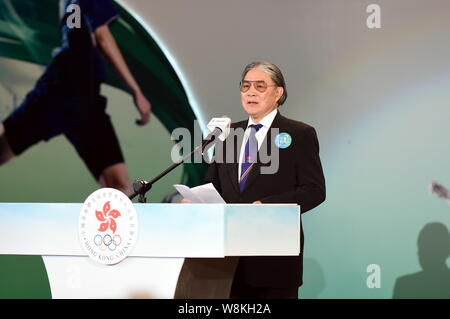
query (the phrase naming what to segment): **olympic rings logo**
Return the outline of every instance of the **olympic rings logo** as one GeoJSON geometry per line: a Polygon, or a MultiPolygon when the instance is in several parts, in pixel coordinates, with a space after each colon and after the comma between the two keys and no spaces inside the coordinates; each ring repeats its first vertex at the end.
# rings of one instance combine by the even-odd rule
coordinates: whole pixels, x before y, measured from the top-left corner
{"type": "Polygon", "coordinates": [[[93,241],[96,246],[99,247],[100,251],[104,251],[107,249],[110,251],[115,251],[117,248],[122,242],[121,236],[117,234],[113,236],[107,234],[103,236],[99,234],[98,234],[94,236],[93,241]]]}

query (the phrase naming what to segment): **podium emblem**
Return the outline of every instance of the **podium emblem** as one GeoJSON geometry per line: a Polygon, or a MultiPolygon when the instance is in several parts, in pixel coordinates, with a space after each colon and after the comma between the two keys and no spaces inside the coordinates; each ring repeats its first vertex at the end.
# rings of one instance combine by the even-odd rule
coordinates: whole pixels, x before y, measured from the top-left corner
{"type": "Polygon", "coordinates": [[[131,200],[124,193],[112,188],[102,188],[91,194],[85,201],[82,207],[79,218],[79,237],[81,245],[90,258],[99,263],[111,265],[119,263],[129,255],[137,240],[138,223],[136,211],[131,200]]]}

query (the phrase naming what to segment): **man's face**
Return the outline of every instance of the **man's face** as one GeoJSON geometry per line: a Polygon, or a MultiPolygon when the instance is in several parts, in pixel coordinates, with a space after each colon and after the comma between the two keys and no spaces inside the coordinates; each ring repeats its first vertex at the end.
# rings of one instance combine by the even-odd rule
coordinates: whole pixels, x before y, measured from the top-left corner
{"type": "Polygon", "coordinates": [[[250,88],[245,92],[241,92],[241,101],[244,109],[249,116],[256,122],[258,122],[277,107],[277,102],[283,94],[283,87],[277,87],[268,74],[260,69],[255,69],[250,70],[244,77],[243,84],[248,86],[250,83],[250,88]],[[257,81],[263,81],[267,86],[264,92],[260,92],[265,85],[261,82],[255,82],[257,81]],[[260,87],[260,90],[256,90],[255,86],[260,87]],[[252,81],[249,83],[245,81],[252,81]]]}

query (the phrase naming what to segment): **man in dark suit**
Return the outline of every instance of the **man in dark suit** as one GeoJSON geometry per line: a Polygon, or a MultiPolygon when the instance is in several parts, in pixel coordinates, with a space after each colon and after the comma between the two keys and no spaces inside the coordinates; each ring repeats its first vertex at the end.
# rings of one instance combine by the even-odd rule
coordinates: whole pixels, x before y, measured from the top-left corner
{"type": "MultiPolygon", "coordinates": [[[[248,120],[232,124],[232,129],[241,129],[245,134],[229,136],[218,155],[217,144],[215,159],[209,168],[206,181],[212,183],[227,203],[295,203],[301,206],[302,214],[314,208],[325,200],[325,182],[319,155],[319,146],[315,129],[307,124],[289,119],[281,115],[277,108],[286,100],[287,95],[285,82],[282,74],[277,66],[269,62],[252,62],[243,71],[240,87],[243,108],[249,116],[248,120]],[[232,145],[233,156],[230,162],[230,149],[225,144],[232,145]],[[268,154],[266,159],[263,154],[268,154]]],[[[231,291],[231,298],[298,298],[298,287],[302,285],[303,231],[301,229],[301,252],[299,256],[270,256],[240,257],[231,291]]]]}

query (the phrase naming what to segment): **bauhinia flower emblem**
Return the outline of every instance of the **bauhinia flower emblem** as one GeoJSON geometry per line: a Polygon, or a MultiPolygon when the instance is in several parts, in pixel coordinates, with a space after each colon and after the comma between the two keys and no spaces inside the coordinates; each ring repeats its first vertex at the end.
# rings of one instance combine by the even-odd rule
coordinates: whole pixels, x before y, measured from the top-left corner
{"type": "Polygon", "coordinates": [[[114,209],[110,211],[110,203],[108,200],[103,206],[103,212],[99,211],[96,211],[96,218],[101,222],[100,227],[97,231],[104,232],[110,228],[114,234],[117,229],[117,224],[115,220],[117,218],[121,215],[119,211],[114,209]]]}

